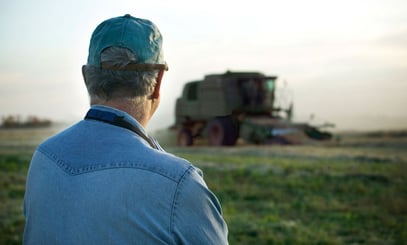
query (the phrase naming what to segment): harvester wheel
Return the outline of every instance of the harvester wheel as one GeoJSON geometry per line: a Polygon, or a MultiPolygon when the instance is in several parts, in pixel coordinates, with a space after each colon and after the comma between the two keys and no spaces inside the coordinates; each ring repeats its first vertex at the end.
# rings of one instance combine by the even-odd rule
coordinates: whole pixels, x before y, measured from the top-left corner
{"type": "Polygon", "coordinates": [[[183,128],[178,131],[177,140],[177,145],[180,146],[189,146],[193,145],[193,139],[191,130],[187,128],[183,128]]]}
{"type": "Polygon", "coordinates": [[[209,122],[207,127],[208,137],[208,141],[209,145],[214,146],[218,146],[225,145],[230,146],[235,145],[238,137],[238,131],[236,123],[231,116],[226,116],[224,117],[217,117],[213,119],[209,122]]]}

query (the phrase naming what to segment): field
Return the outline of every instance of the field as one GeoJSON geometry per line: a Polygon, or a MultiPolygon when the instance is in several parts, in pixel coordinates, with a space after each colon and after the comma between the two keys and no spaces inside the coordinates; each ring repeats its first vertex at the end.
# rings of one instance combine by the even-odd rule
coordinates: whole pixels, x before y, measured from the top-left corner
{"type": "MultiPolygon", "coordinates": [[[[257,146],[241,144],[237,147],[215,148],[200,146],[189,148],[179,148],[169,145],[165,148],[170,152],[188,159],[204,171],[204,177],[208,185],[218,197],[222,205],[225,218],[229,227],[229,240],[231,244],[407,244],[407,132],[372,132],[370,133],[340,133],[335,141],[330,144],[322,145],[287,146],[257,146]]],[[[25,184],[25,177],[32,151],[38,142],[55,131],[26,130],[0,131],[0,244],[21,244],[24,219],[21,210],[25,184]]]]}

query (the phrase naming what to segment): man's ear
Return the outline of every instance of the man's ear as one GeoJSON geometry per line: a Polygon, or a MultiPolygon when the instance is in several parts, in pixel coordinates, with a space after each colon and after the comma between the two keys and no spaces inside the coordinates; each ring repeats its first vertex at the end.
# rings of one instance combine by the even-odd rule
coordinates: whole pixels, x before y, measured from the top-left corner
{"type": "Polygon", "coordinates": [[[152,93],[152,98],[154,99],[158,99],[160,96],[160,89],[162,78],[164,73],[164,69],[160,69],[157,76],[156,81],[156,83],[153,94],[152,93]]]}
{"type": "Polygon", "coordinates": [[[86,65],[83,65],[82,68],[82,74],[85,84],[87,84],[86,73],[85,74],[86,65]]]}

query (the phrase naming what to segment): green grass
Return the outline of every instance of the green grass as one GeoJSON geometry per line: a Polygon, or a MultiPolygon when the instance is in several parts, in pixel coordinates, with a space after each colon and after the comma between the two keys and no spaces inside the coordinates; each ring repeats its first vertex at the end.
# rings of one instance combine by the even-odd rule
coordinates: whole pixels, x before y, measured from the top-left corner
{"type": "Polygon", "coordinates": [[[231,244],[407,244],[407,168],[405,162],[370,161],[363,157],[345,158],[302,158],[290,156],[265,156],[251,155],[246,152],[231,155],[219,154],[201,154],[196,151],[190,152],[177,152],[194,163],[204,171],[206,181],[211,189],[216,193],[222,204],[225,218],[229,226],[231,244]]]}
{"type": "MultiPolygon", "coordinates": [[[[378,140],[374,145],[371,140],[360,142],[352,137],[352,141],[335,146],[292,146],[288,147],[270,146],[257,147],[253,146],[241,146],[234,148],[220,148],[196,147],[185,149],[168,147],[168,151],[187,159],[203,170],[205,181],[220,200],[229,229],[229,240],[231,244],[407,244],[407,155],[405,138],[396,142],[392,140],[390,145],[378,140]]],[[[32,150],[18,152],[19,147],[14,147],[9,153],[0,151],[0,244],[21,244],[24,221],[22,206],[26,174],[32,150]]]]}
{"type": "Polygon", "coordinates": [[[30,155],[26,154],[0,154],[0,244],[21,244],[22,240],[22,234],[24,226],[24,217],[22,211],[22,203],[25,189],[26,173],[29,165],[30,155]]]}

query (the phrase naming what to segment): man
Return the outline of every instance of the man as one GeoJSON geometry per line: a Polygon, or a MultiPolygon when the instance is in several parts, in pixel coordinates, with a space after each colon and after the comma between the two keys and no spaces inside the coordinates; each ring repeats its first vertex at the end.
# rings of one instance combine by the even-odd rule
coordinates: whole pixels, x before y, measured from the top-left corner
{"type": "Polygon", "coordinates": [[[201,171],[186,161],[163,151],[157,142],[148,136],[144,129],[156,110],[160,100],[160,85],[163,74],[167,67],[163,59],[162,48],[162,37],[156,26],[150,21],[127,15],[103,21],[95,30],[91,38],[87,65],[83,66],[83,75],[92,105],[84,120],[51,138],[40,145],[33,156],[28,174],[24,205],[24,213],[26,217],[24,240],[25,244],[227,244],[227,226],[223,219],[220,204],[203,180],[201,171]]]}

